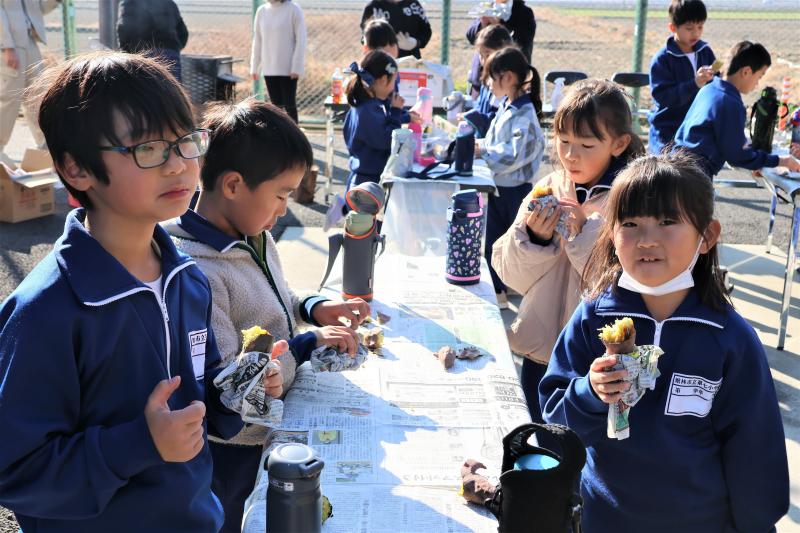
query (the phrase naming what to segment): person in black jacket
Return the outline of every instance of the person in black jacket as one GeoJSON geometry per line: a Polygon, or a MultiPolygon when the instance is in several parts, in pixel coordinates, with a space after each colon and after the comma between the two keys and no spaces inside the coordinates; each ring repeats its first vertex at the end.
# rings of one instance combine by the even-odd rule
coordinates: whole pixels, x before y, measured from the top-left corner
{"type": "Polygon", "coordinates": [[[173,0],[121,0],[117,24],[117,31],[120,49],[130,53],[141,53],[166,60],[167,66],[176,79],[181,80],[180,51],[185,47],[188,40],[188,31],[177,6],[173,0]]]}
{"type": "Polygon", "coordinates": [[[428,44],[432,34],[431,27],[423,7],[418,0],[371,0],[364,8],[361,21],[362,32],[370,19],[384,19],[388,21],[397,35],[400,58],[412,55],[418,59],[422,58],[420,50],[428,44]]]}
{"type": "MultiPolygon", "coordinates": [[[[521,50],[530,64],[532,64],[532,54],[533,42],[536,30],[536,22],[533,10],[525,4],[524,0],[504,0],[513,2],[510,15],[507,21],[497,17],[484,16],[476,18],[465,33],[470,45],[475,45],[475,39],[480,30],[493,24],[500,24],[506,27],[511,34],[514,42],[521,50]]],[[[475,91],[479,91],[481,83],[481,73],[480,60],[477,53],[474,55],[468,78],[469,82],[475,91]]],[[[499,0],[495,3],[504,3],[503,0],[499,0]]]]}

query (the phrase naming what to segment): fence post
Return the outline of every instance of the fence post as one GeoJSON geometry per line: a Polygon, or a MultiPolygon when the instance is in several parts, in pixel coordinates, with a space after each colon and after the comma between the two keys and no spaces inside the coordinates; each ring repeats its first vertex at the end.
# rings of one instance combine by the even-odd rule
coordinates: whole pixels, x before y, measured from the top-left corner
{"type": "Polygon", "coordinates": [[[106,47],[113,50],[117,48],[117,38],[116,25],[119,0],[108,0],[99,2],[98,9],[99,35],[100,43],[106,47]]]}
{"type": "Polygon", "coordinates": [[[440,60],[441,64],[447,65],[449,61],[450,31],[450,22],[451,0],[443,0],[442,5],[442,18],[441,41],[441,47],[440,60]]]}
{"type": "MultiPolygon", "coordinates": [[[[252,83],[252,90],[253,94],[256,98],[260,100],[264,100],[264,90],[262,77],[259,74],[252,83]]],[[[258,9],[263,3],[264,0],[253,0],[253,4],[252,11],[253,23],[255,20],[255,16],[258,9]]],[[[251,64],[250,69],[254,68],[251,64]]],[[[251,23],[251,32],[253,27],[251,23]]]]}
{"type": "MultiPolygon", "coordinates": [[[[635,15],[634,42],[632,61],[632,72],[642,72],[642,60],[645,42],[647,11],[648,0],[637,0],[635,15]]],[[[639,105],[640,92],[640,88],[633,88],[633,94],[636,110],[639,105]]]]}
{"type": "Polygon", "coordinates": [[[63,0],[62,5],[62,28],[64,47],[64,55],[65,59],[69,59],[76,53],[75,34],[75,11],[73,3],[73,0],[63,0]]]}

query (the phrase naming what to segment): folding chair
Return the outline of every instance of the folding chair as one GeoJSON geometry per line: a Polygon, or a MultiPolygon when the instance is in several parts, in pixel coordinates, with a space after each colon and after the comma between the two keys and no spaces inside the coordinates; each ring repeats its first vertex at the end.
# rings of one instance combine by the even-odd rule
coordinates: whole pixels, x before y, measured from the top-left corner
{"type": "Polygon", "coordinates": [[[555,112],[547,96],[547,83],[554,83],[559,78],[564,78],[564,86],[568,86],[577,81],[588,78],[586,73],[579,71],[549,71],[545,73],[543,85],[543,97],[542,95],[543,108],[542,113],[545,118],[552,118],[555,112]]]}
{"type": "MultiPolygon", "coordinates": [[[[641,72],[615,72],[611,80],[630,89],[645,87],[649,85],[649,74],[641,72]]],[[[631,110],[634,117],[634,128],[637,133],[641,133],[641,128],[639,122],[642,119],[647,119],[649,109],[645,108],[639,108],[633,107],[638,104],[634,101],[631,106],[631,110]]]]}

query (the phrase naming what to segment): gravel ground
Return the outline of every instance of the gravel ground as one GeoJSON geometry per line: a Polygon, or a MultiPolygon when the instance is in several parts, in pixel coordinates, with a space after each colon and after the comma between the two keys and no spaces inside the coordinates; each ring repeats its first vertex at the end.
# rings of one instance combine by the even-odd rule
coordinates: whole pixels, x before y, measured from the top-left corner
{"type": "MultiPolygon", "coordinates": [[[[64,191],[60,189],[57,193],[58,212],[51,216],[12,225],[0,223],[0,301],[8,296],[37,263],[51,250],[53,243],[61,233],[68,208],[64,191]]],[[[724,188],[718,190],[717,205],[717,217],[723,222],[723,242],[733,244],[761,244],[765,241],[770,195],[765,189],[746,189],[724,188]]],[[[317,202],[306,206],[290,201],[289,211],[273,230],[273,235],[278,239],[287,226],[322,227],[326,206],[322,204],[324,191],[319,187],[316,198],[317,202]]],[[[337,133],[335,152],[334,192],[341,191],[344,180],[347,154],[341,139],[341,135],[337,133]]],[[[789,206],[779,202],[775,231],[775,245],[781,247],[785,246],[791,219],[789,206]]],[[[309,131],[308,135],[313,145],[318,166],[323,169],[324,134],[317,131],[309,131]]],[[[0,507],[0,533],[16,533],[18,528],[12,514],[0,507]]],[[[740,178],[748,176],[741,172],[724,171],[724,177],[740,178]]]]}

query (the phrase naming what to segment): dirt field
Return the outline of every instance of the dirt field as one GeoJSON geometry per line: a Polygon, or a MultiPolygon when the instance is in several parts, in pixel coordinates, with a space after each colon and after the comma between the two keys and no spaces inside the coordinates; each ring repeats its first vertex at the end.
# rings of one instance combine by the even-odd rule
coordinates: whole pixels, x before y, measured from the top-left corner
{"type": "MultiPolygon", "coordinates": [[[[617,71],[630,71],[632,58],[633,18],[588,16],[585,10],[576,12],[550,8],[536,8],[537,32],[534,44],[533,62],[542,75],[550,70],[582,70],[591,76],[610,77],[617,71]]],[[[328,93],[330,76],[335,68],[347,65],[360,54],[358,24],[361,12],[349,11],[336,13],[312,11],[306,13],[309,36],[306,73],[299,87],[301,115],[320,117],[320,103],[328,93]]],[[[773,65],[762,83],[779,87],[783,76],[792,76],[796,81],[793,91],[793,101],[800,102],[800,46],[797,41],[796,20],[750,20],[739,18],[722,18],[714,21],[713,15],[706,25],[705,37],[720,57],[737,41],[747,39],[762,42],[773,54],[773,65]]],[[[210,29],[199,16],[187,49],[195,52],[228,54],[246,60],[237,65],[238,72],[246,76],[249,65],[249,35],[230,29],[210,29]]],[[[472,50],[464,35],[471,21],[465,13],[455,14],[451,21],[450,61],[456,86],[464,85],[472,54],[472,50]]],[[[643,66],[646,72],[651,57],[664,43],[668,35],[667,18],[649,17],[643,66]]],[[[430,14],[435,35],[424,51],[424,57],[439,61],[441,45],[441,20],[435,12],[430,14]]],[[[642,105],[649,106],[649,92],[646,88],[642,90],[642,105]]],[[[756,99],[754,94],[747,102],[756,99]]]]}

